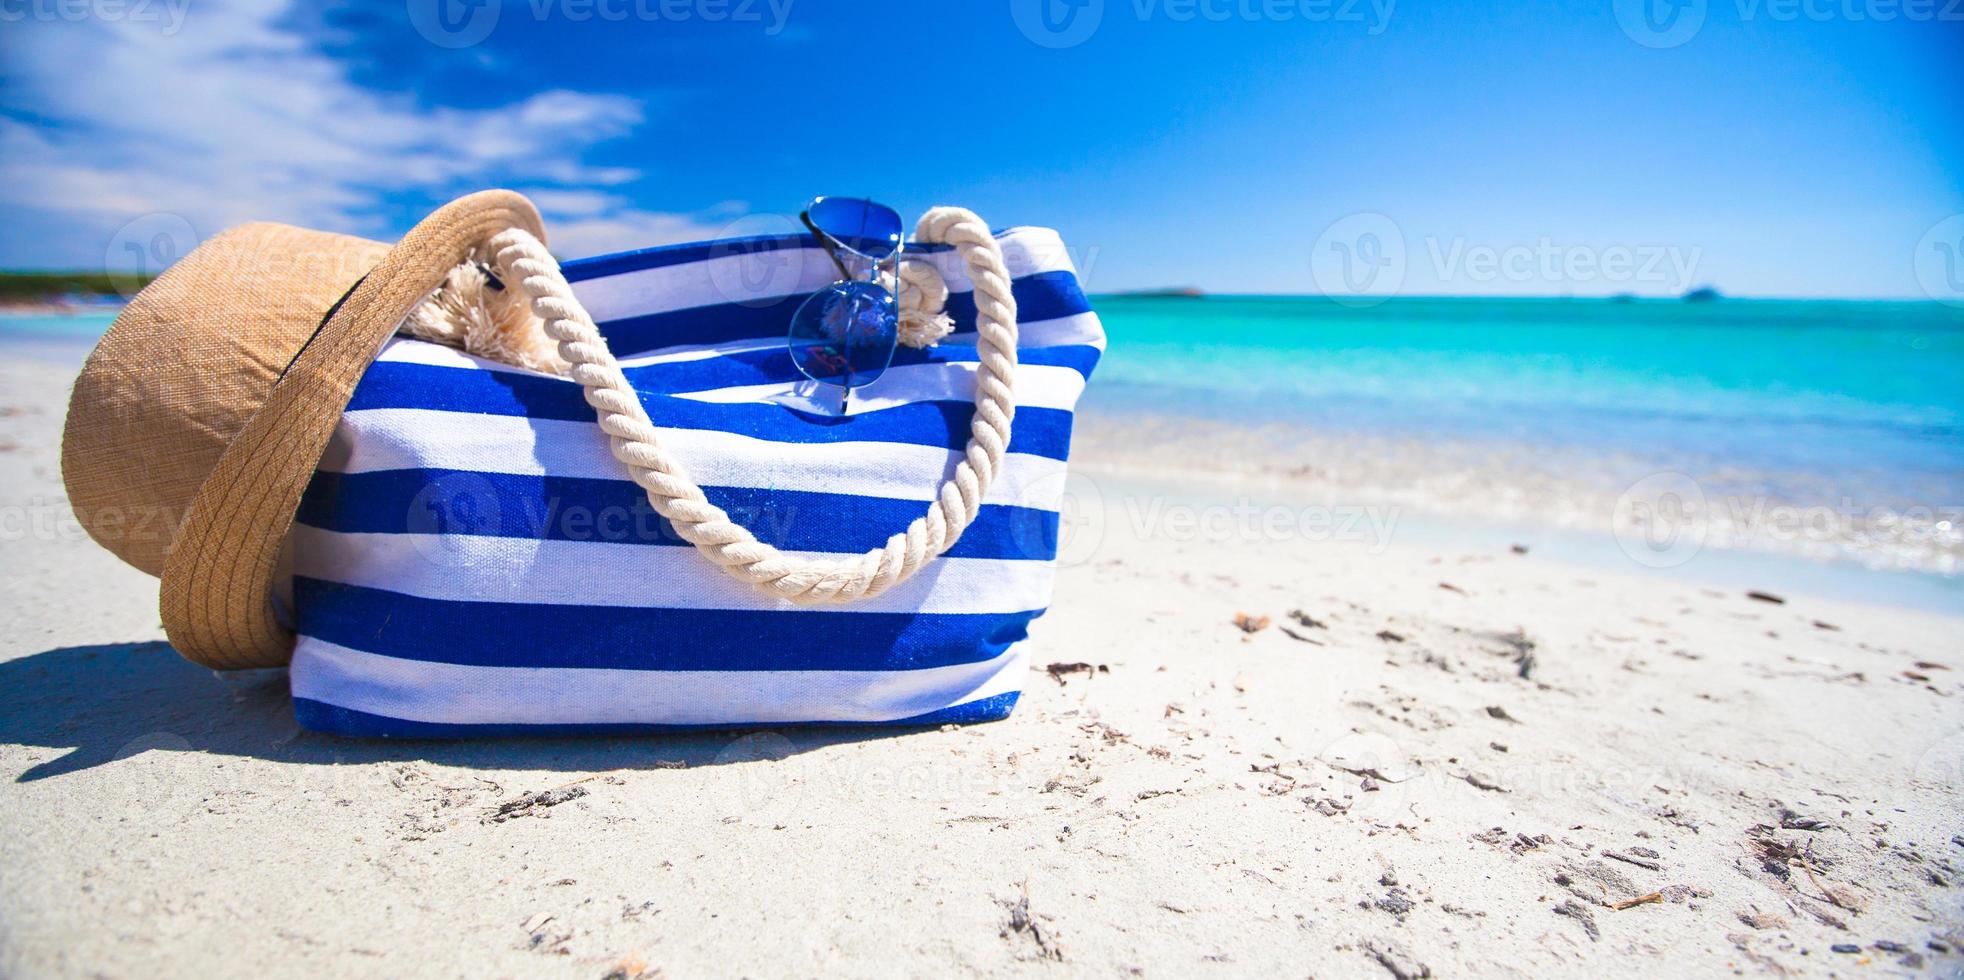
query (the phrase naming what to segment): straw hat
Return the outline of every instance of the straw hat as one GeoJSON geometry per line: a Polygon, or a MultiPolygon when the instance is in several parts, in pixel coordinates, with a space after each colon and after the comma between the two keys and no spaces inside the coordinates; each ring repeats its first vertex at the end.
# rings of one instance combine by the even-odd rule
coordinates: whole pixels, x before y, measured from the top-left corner
{"type": "Polygon", "coordinates": [[[277,610],[282,546],[299,502],[359,378],[406,314],[481,242],[513,226],[545,238],[537,210],[518,193],[493,189],[457,199],[428,216],[393,247],[348,236],[260,222],[233,229],[197,247],[134,297],[92,352],[72,392],[62,450],[63,477],[76,515],[95,540],[137,568],[161,577],[160,604],[166,635],[183,656],[211,668],[236,669],[285,665],[290,660],[294,637],[277,610]]]}

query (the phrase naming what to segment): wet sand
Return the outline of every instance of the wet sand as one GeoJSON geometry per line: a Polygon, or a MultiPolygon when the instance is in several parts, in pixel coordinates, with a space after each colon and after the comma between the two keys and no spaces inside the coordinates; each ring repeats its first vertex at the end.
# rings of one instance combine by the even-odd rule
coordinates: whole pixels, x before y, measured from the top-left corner
{"type": "Polygon", "coordinates": [[[1649,567],[1672,567],[1690,549],[1847,564],[1865,569],[1953,576],[1964,570],[1964,506],[1945,497],[1941,486],[1928,486],[1914,499],[1854,497],[1822,475],[1760,473],[1691,458],[1661,466],[1659,459],[1504,442],[1316,429],[1277,422],[1244,425],[1217,420],[1093,408],[1080,415],[1078,468],[1132,482],[1196,483],[1220,499],[1250,493],[1258,498],[1389,508],[1446,522],[1540,527],[1622,540],[1649,567]]]}

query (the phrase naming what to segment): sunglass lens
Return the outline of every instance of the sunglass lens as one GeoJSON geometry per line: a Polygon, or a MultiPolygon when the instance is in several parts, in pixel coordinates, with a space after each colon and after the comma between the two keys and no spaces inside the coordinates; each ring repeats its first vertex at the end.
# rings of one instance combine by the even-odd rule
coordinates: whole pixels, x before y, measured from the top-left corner
{"type": "Polygon", "coordinates": [[[874,260],[884,260],[898,250],[902,239],[901,217],[893,209],[864,199],[836,197],[820,197],[812,202],[807,211],[807,216],[812,225],[831,236],[849,249],[874,260]]]}
{"type": "Polygon", "coordinates": [[[792,318],[788,340],[790,353],[798,369],[812,380],[849,389],[873,382],[888,368],[897,342],[897,306],[891,293],[873,282],[836,282],[818,291],[800,306],[792,318]]]}

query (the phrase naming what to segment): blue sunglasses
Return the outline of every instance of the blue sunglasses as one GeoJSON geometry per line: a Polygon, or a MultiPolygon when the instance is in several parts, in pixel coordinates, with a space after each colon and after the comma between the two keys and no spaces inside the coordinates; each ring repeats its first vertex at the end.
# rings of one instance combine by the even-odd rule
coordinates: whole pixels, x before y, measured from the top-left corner
{"type": "Polygon", "coordinates": [[[901,219],[895,210],[865,199],[818,196],[801,214],[801,219],[830,257],[842,277],[809,297],[792,316],[787,344],[794,364],[810,380],[842,389],[840,412],[845,413],[852,389],[876,381],[890,365],[897,343],[898,314],[896,298],[877,281],[890,262],[896,264],[903,248],[901,219]]]}

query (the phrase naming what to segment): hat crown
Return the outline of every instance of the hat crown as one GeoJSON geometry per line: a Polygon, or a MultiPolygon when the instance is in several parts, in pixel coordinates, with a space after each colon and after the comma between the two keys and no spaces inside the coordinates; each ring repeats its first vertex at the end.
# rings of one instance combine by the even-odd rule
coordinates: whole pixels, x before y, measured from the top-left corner
{"type": "Polygon", "coordinates": [[[87,360],[71,394],[62,447],[62,474],[76,518],[97,542],[135,567],[157,576],[195,494],[233,439],[265,401],[281,375],[334,306],[387,252],[389,246],[355,237],[267,222],[236,227],[198,246],[139,292],[116,318],[87,360]]]}

